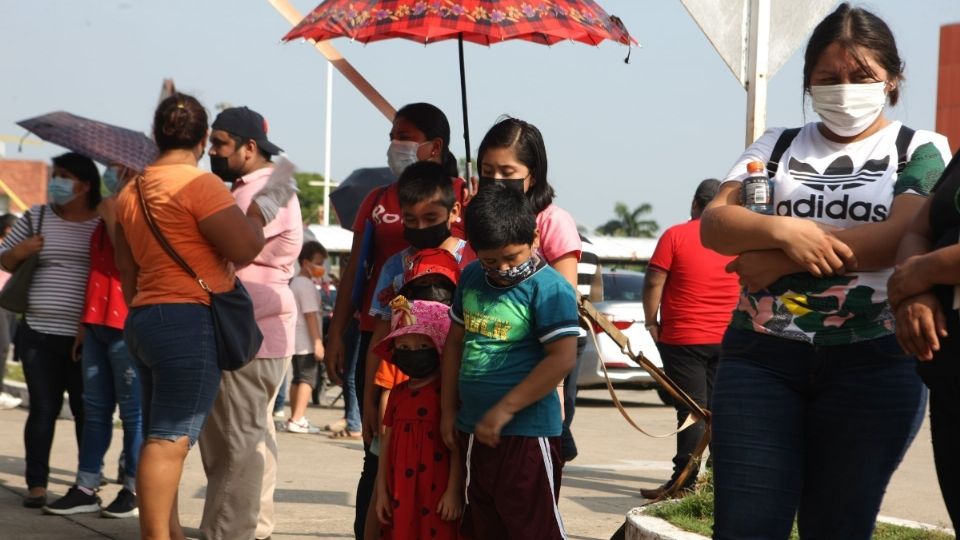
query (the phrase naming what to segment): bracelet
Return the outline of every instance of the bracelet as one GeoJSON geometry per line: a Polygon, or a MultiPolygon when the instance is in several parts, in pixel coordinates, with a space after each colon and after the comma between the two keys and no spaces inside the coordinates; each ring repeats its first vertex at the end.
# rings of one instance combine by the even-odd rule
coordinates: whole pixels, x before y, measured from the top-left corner
{"type": "Polygon", "coordinates": [[[658,327],[659,325],[659,323],[647,323],[649,324],[645,324],[645,328],[648,330],[654,327],[658,327]]]}

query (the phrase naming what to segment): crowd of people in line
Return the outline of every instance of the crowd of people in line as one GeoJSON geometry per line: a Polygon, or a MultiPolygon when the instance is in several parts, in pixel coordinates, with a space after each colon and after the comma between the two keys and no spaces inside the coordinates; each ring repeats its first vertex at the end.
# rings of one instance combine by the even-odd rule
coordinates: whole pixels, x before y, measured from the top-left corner
{"type": "MultiPolygon", "coordinates": [[[[572,216],[554,203],[544,137],[534,124],[504,116],[485,135],[478,149],[479,178],[463,180],[450,149],[450,126],[442,110],[422,102],[401,107],[392,123],[387,161],[397,180],[367,195],[352,226],[354,239],[326,334],[317,288],[328,253],[305,235],[291,175],[278,173],[280,148],[269,139],[262,115],[244,106],[223,110],[212,123],[196,98],[178,93],[159,103],[152,128],[160,156],[141,172],[111,163],[102,176],[91,159],[71,152],[54,158],[48,204],[32,207],[13,224],[0,247],[0,265],[9,272],[39,255],[15,341],[31,398],[24,436],[28,494],[22,504],[56,514],[100,511],[106,517],[138,516],[143,539],[183,539],[177,494],[185,457],[198,441],[208,485],[199,531],[207,539],[264,539],[274,532],[278,450],[273,410],[287,372],[291,368],[289,432],[316,432],[305,415],[322,360],[330,378],[346,387],[345,419],[336,436],[362,438],[364,454],[356,491],[355,538],[566,539],[559,503],[563,466],[578,455],[570,424],[574,416],[577,359],[588,334],[578,315],[578,262],[585,249],[572,216]],[[240,286],[248,291],[263,340],[254,360],[239,369],[221,370],[210,296],[240,286]],[[50,448],[65,390],[69,396],[79,452],[75,485],[60,499],[48,500],[50,448]],[[97,495],[117,405],[123,426],[122,491],[105,508],[97,495]],[[160,234],[192,271],[188,273],[161,242],[160,234]],[[198,168],[207,153],[211,172],[198,168]]],[[[806,47],[802,87],[820,118],[797,129],[770,129],[749,147],[723,179],[702,181],[691,204],[691,221],[666,231],[650,263],[644,294],[647,329],[659,346],[667,373],[712,414],[711,457],[715,492],[714,539],[787,538],[796,516],[801,537],[870,539],[887,483],[919,429],[929,396],[934,453],[941,490],[954,524],[960,523],[960,479],[953,463],[960,424],[956,335],[960,336],[956,287],[960,280],[960,177],[945,137],[888,119],[884,111],[899,100],[904,65],[889,27],[873,13],[843,3],[817,26],[806,47]],[[742,205],[742,181],[753,160],[763,161],[775,188],[775,216],[752,212],[742,205]]],[[[672,480],[643,494],[653,499],[694,488],[694,478],[680,478],[705,427],[680,434],[672,480]]],[[[689,411],[677,404],[678,427],[689,411]]],[[[10,325],[0,316],[0,341],[10,325]]]]}

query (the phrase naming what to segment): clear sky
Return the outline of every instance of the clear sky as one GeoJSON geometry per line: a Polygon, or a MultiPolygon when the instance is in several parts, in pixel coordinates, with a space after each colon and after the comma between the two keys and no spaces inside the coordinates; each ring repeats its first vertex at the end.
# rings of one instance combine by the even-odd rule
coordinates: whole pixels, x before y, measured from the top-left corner
{"type": "MultiPolygon", "coordinates": [[[[550,160],[549,178],[559,194],[556,202],[591,230],[611,217],[616,200],[634,206],[648,201],[662,227],[685,220],[693,190],[702,178],[723,176],[743,149],[746,94],[678,0],[599,0],[609,13],[618,15],[641,44],[625,65],[626,47],[608,43],[595,48],[569,42],[547,47],[524,42],[502,43],[488,48],[467,44],[466,55],[472,144],[474,152],[484,133],[504,113],[536,123],[544,135],[550,160]]],[[[218,102],[250,106],[268,117],[271,139],[286,150],[303,171],[323,171],[325,60],[306,42],[280,43],[280,38],[291,27],[265,0],[163,0],[0,0],[0,135],[22,135],[15,121],[58,109],[148,132],[163,77],[172,77],[180,90],[194,94],[212,111],[218,102]]],[[[397,108],[412,101],[430,101],[445,110],[453,129],[452,151],[463,154],[456,42],[450,41],[425,46],[397,40],[363,45],[342,39],[332,42],[397,108]]],[[[918,129],[934,129],[940,25],[960,22],[960,3],[956,0],[875,0],[858,4],[875,11],[891,25],[906,64],[906,81],[900,104],[890,115],[918,129]]],[[[339,75],[335,73],[332,176],[336,181],[358,167],[386,165],[389,123],[339,75]]],[[[797,125],[817,117],[801,100],[802,60],[798,51],[773,78],[770,85],[768,126],[797,125]]],[[[7,142],[7,158],[47,159],[63,150],[51,145],[17,147],[7,142]]],[[[315,6],[314,0],[292,0],[303,13],[315,6]]]]}

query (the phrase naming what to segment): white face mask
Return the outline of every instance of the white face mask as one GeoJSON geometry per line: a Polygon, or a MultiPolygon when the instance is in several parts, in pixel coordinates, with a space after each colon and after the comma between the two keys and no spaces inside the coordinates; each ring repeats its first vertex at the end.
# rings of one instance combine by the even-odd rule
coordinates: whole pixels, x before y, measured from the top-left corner
{"type": "Polygon", "coordinates": [[[863,132],[879,117],[887,100],[885,82],[878,83],[811,86],[810,90],[813,108],[821,118],[824,124],[831,132],[843,137],[851,137],[863,132]]]}
{"type": "Polygon", "coordinates": [[[395,140],[390,143],[387,154],[389,168],[398,178],[404,170],[410,165],[419,161],[417,154],[419,147],[426,143],[418,143],[414,141],[405,141],[395,140]]]}

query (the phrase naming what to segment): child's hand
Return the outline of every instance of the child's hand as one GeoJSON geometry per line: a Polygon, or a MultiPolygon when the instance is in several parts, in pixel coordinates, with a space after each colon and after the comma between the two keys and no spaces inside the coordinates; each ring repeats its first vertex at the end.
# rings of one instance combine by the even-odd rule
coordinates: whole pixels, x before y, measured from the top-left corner
{"type": "Polygon", "coordinates": [[[475,427],[474,433],[477,440],[486,445],[492,447],[496,447],[500,441],[500,433],[503,427],[513,419],[514,414],[505,410],[499,403],[489,410],[475,427]]]}
{"type": "Polygon", "coordinates": [[[437,512],[442,520],[447,521],[453,521],[457,520],[461,517],[463,510],[463,497],[461,492],[448,486],[441,498],[438,505],[437,512]]]}
{"type": "Polygon", "coordinates": [[[441,435],[444,443],[448,449],[453,450],[458,444],[455,426],[456,413],[441,412],[441,435]]]}
{"type": "Polygon", "coordinates": [[[377,517],[381,524],[388,525],[391,523],[392,517],[392,507],[393,499],[389,492],[388,488],[384,485],[384,482],[378,482],[377,486],[375,506],[377,517]]]}

